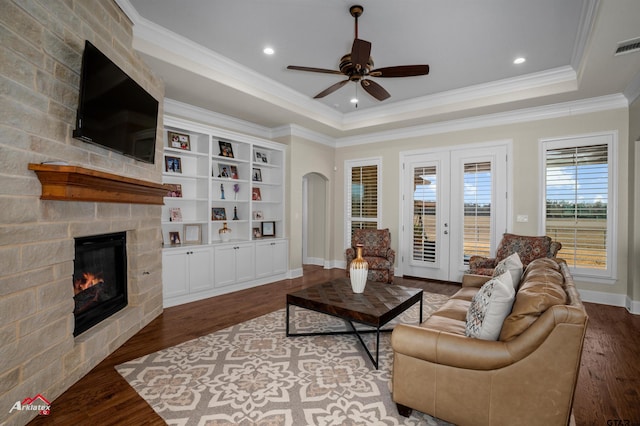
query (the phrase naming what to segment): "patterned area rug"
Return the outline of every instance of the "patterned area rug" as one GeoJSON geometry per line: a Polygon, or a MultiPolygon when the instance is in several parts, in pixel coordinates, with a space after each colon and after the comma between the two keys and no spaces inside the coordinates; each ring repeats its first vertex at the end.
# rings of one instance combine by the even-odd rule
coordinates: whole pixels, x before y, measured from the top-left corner
{"type": "MultiPolygon", "coordinates": [[[[380,369],[375,369],[355,336],[349,335],[285,337],[285,309],[237,325],[142,357],[120,365],[115,368],[169,425],[354,425],[443,425],[447,423],[414,410],[410,419],[400,416],[391,398],[390,387],[392,360],[390,333],[382,333],[380,341],[380,369]]],[[[309,332],[347,330],[346,324],[341,319],[291,306],[291,332],[309,332]]],[[[424,320],[449,297],[424,292],[424,320]]],[[[419,310],[417,303],[392,323],[417,323],[419,310]]],[[[375,334],[367,334],[368,348],[374,350],[375,334]]]]}

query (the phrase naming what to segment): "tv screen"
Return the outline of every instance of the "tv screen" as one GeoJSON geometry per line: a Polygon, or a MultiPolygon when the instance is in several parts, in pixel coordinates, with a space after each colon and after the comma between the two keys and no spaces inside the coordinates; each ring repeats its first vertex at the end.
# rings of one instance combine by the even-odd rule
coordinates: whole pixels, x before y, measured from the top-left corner
{"type": "Polygon", "coordinates": [[[98,145],[148,163],[154,163],[158,109],[158,101],[147,92],[90,42],[86,40],[82,63],[79,103],[75,128],[72,137],[98,145]]]}

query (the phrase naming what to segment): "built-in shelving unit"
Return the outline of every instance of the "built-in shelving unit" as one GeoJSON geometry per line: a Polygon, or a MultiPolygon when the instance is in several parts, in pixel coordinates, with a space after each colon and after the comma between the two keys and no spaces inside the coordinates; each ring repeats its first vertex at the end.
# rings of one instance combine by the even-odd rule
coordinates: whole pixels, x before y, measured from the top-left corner
{"type": "Polygon", "coordinates": [[[164,246],[163,273],[165,307],[279,279],[287,272],[288,246],[285,234],[284,211],[284,155],[286,147],[277,143],[173,117],[165,117],[163,184],[171,185],[162,208],[162,227],[164,246]],[[256,245],[261,256],[267,255],[278,263],[265,265],[264,261],[256,263],[256,245]],[[230,231],[227,238],[219,232],[226,225],[230,231]],[[202,263],[206,257],[211,262],[205,267],[202,263]],[[265,252],[265,246],[274,253],[265,252]]]}

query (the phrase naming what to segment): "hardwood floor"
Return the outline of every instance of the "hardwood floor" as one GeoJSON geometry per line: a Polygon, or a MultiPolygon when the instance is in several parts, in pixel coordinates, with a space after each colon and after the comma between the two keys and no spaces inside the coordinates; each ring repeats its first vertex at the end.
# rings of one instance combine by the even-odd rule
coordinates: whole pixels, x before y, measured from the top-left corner
{"type": "MultiPolygon", "coordinates": [[[[285,294],[310,286],[334,277],[342,277],[345,271],[340,269],[325,270],[320,267],[304,267],[304,277],[275,283],[167,309],[163,313],[53,402],[51,416],[38,416],[30,425],[50,424],[71,425],[161,425],[165,424],[113,368],[117,365],[144,355],[227,327],[285,307],[285,294]]],[[[640,317],[629,314],[625,309],[601,305],[586,304],[590,318],[575,399],[574,410],[577,425],[601,425],[640,426],[640,317]]],[[[405,278],[395,278],[396,284],[422,288],[426,291],[450,295],[457,291],[458,285],[447,283],[437,283],[405,278]]]]}

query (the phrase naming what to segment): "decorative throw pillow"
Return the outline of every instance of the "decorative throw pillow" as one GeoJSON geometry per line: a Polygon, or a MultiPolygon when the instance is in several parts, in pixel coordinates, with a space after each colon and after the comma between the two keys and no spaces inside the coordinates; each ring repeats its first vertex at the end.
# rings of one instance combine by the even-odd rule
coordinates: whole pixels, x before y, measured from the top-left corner
{"type": "Polygon", "coordinates": [[[473,298],[467,312],[465,335],[469,337],[487,340],[497,340],[499,336],[504,321],[511,311],[515,297],[515,292],[510,272],[505,273],[486,282],[476,294],[473,298]]]}
{"type": "Polygon", "coordinates": [[[519,256],[518,253],[514,253],[506,258],[500,261],[494,269],[493,277],[497,277],[505,273],[505,272],[509,272],[511,275],[514,288],[517,291],[523,272],[523,265],[519,256]]]}

